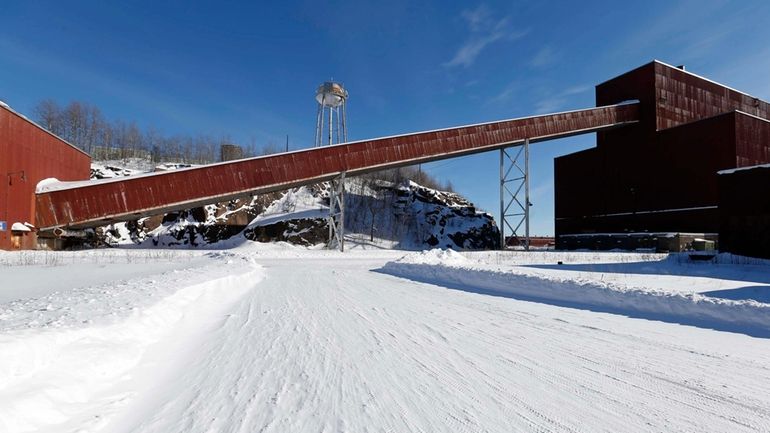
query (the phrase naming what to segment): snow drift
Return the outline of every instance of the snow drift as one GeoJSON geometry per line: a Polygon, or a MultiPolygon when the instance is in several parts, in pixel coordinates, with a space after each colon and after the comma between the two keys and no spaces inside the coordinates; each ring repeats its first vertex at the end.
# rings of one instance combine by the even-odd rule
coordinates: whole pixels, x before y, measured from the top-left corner
{"type": "MultiPolygon", "coordinates": [[[[206,326],[222,320],[223,312],[264,277],[262,268],[249,259],[235,260],[222,257],[207,266],[182,274],[170,273],[148,281],[144,279],[131,280],[120,288],[127,294],[115,303],[113,290],[96,287],[75,291],[63,291],[44,298],[6,305],[7,311],[0,310],[0,377],[0,432],[41,431],[90,431],[104,427],[151,384],[138,380],[142,372],[138,370],[140,361],[148,356],[152,357],[192,335],[205,331],[206,326]],[[35,310],[50,312],[43,322],[36,320],[35,310]],[[57,298],[56,304],[41,307],[35,303],[46,302],[46,298],[57,298]]],[[[156,370],[164,368],[159,361],[152,367],[156,370]]]]}
{"type": "Polygon", "coordinates": [[[757,336],[770,337],[770,304],[749,300],[733,300],[710,297],[695,293],[665,291],[648,288],[636,288],[598,281],[556,276],[534,275],[515,269],[498,270],[481,268],[457,252],[432,250],[424,252],[408,254],[400,259],[386,263],[379,271],[396,276],[468,291],[509,297],[570,307],[608,312],[653,320],[657,320],[744,333],[757,336]]]}

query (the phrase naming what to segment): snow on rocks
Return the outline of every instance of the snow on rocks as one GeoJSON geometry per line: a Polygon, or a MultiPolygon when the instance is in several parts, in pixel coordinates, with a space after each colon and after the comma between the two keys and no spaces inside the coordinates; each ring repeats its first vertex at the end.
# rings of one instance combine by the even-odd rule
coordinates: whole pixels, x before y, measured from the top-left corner
{"type": "Polygon", "coordinates": [[[261,213],[249,223],[248,228],[270,225],[275,223],[289,220],[306,219],[324,219],[328,217],[328,206],[320,195],[307,186],[303,186],[298,188],[288,190],[278,199],[273,202],[261,213]]]}
{"type": "Polygon", "coordinates": [[[630,287],[620,284],[577,278],[573,275],[539,275],[516,269],[499,269],[457,259],[443,251],[435,251],[409,254],[398,260],[389,262],[382,268],[382,272],[405,278],[467,290],[571,307],[602,311],[649,319],[673,322],[770,337],[770,304],[749,300],[735,300],[712,297],[690,292],[674,292],[645,287],[630,287]]]}
{"type": "Polygon", "coordinates": [[[90,179],[105,179],[122,177],[136,175],[144,172],[145,171],[130,169],[113,165],[93,163],[91,165],[91,170],[90,179]]]}
{"type": "MultiPolygon", "coordinates": [[[[318,245],[326,242],[329,192],[327,181],[318,184],[292,188],[285,191],[243,197],[235,200],[169,213],[161,218],[143,218],[136,222],[117,223],[102,230],[105,242],[112,245],[125,245],[175,247],[213,247],[223,241],[286,241],[301,245],[318,245]]],[[[360,178],[349,178],[346,183],[346,198],[345,227],[349,234],[374,241],[396,244],[403,249],[422,249],[428,247],[446,247],[464,250],[495,248],[500,238],[492,215],[479,210],[470,202],[457,194],[428,188],[411,181],[397,183],[381,180],[364,180],[360,178]]],[[[148,169],[137,161],[104,161],[92,164],[92,178],[102,182],[116,181],[125,176],[143,176],[139,168],[148,169]]],[[[45,188],[49,190],[86,185],[61,182],[45,188]]],[[[156,172],[160,169],[180,168],[180,164],[168,164],[168,167],[155,167],[156,172]]]]}

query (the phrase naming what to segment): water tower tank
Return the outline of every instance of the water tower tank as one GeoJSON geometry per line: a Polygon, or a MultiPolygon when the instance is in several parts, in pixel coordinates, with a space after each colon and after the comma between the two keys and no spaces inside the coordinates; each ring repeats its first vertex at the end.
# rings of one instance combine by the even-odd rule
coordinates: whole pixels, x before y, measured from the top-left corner
{"type": "Polygon", "coordinates": [[[348,92],[338,83],[328,81],[319,86],[316,93],[316,101],[320,104],[327,107],[337,107],[345,102],[348,96],[348,92]]]}

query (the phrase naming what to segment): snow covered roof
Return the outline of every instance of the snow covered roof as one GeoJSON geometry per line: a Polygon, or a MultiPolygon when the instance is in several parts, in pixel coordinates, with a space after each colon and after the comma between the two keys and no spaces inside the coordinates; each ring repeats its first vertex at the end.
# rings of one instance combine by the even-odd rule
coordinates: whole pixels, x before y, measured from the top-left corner
{"type": "Polygon", "coordinates": [[[14,222],[11,228],[12,231],[30,232],[32,230],[27,225],[19,222],[14,222]]]}
{"type": "Polygon", "coordinates": [[[729,169],[718,171],[718,175],[731,174],[739,171],[754,170],[752,169],[765,168],[770,168],[770,164],[761,164],[759,165],[729,169]]]}

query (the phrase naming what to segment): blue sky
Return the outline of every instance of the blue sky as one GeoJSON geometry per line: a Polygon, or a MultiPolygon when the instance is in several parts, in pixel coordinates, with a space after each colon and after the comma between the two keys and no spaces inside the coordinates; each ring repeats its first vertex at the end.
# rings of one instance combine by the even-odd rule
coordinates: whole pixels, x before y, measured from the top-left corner
{"type": "MultiPolygon", "coordinates": [[[[353,140],[594,106],[594,85],[656,58],[671,64],[684,64],[691,71],[768,100],[770,90],[770,1],[521,2],[418,2],[397,0],[386,2],[236,2],[146,1],[4,2],[0,16],[0,98],[27,115],[39,100],[49,97],[62,103],[77,99],[100,106],[107,116],[156,127],[165,133],[228,135],[237,142],[282,143],[289,134],[292,148],[310,147],[313,140],[315,112],[314,91],[319,83],[330,78],[343,82],[351,94],[348,107],[349,138],[353,140]]],[[[429,164],[423,168],[440,178],[450,180],[457,190],[482,208],[498,215],[498,153],[490,153],[429,164]]],[[[594,145],[596,137],[589,135],[532,145],[533,234],[553,234],[553,158],[594,145]]]]}

